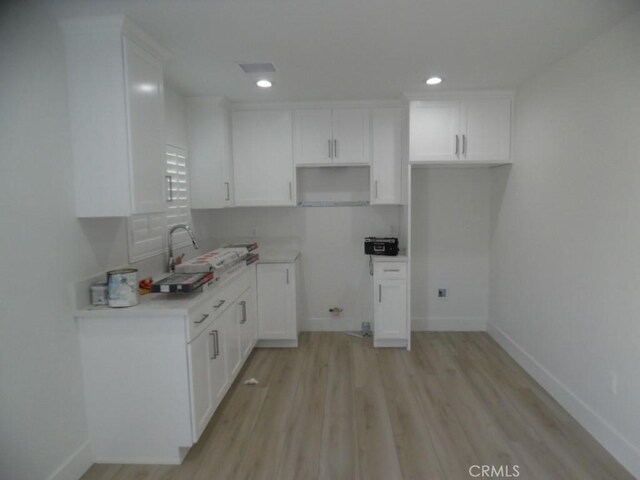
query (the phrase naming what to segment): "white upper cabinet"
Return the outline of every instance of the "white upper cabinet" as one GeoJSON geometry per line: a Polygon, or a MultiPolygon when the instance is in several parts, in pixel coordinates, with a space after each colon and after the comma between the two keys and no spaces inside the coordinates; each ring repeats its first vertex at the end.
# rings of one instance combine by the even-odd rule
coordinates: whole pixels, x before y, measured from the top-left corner
{"type": "Polygon", "coordinates": [[[317,166],[341,164],[349,165],[356,164],[368,164],[370,160],[370,139],[369,108],[317,108],[297,110],[295,114],[295,143],[294,148],[296,165],[313,165],[317,166]]]}
{"type": "Polygon", "coordinates": [[[233,206],[233,175],[231,155],[231,120],[228,102],[222,97],[192,97],[187,100],[188,139],[190,155],[191,187],[191,208],[221,208],[233,206]]]}
{"type": "Polygon", "coordinates": [[[165,206],[164,189],[164,106],[163,71],[161,61],[129,38],[123,37],[124,46],[126,93],[129,131],[131,184],[130,189],[132,200],[132,214],[162,212],[165,206]]]}
{"type": "Polygon", "coordinates": [[[295,148],[296,164],[331,164],[332,160],[331,152],[333,147],[332,117],[332,113],[330,109],[308,109],[296,111],[295,115],[296,127],[296,143],[295,148]]]}
{"type": "Polygon", "coordinates": [[[105,19],[77,20],[64,22],[68,88],[73,150],[76,211],[78,217],[106,217],[163,212],[165,208],[164,159],[164,97],[162,60],[168,56],[165,51],[124,17],[109,17],[105,19]]]}
{"type": "Polygon", "coordinates": [[[233,112],[232,119],[233,176],[234,180],[236,206],[281,206],[294,205],[294,170],[292,152],[292,114],[290,110],[247,110],[233,112]]]}
{"type": "Polygon", "coordinates": [[[353,109],[351,108],[333,109],[333,162],[343,164],[366,164],[370,162],[370,155],[369,151],[370,145],[369,109],[363,108],[353,109]]]}
{"type": "Polygon", "coordinates": [[[372,108],[371,113],[371,180],[371,204],[379,205],[384,204],[402,204],[402,134],[401,130],[402,120],[402,108],[390,107],[388,108],[372,108]]]}
{"type": "Polygon", "coordinates": [[[464,160],[476,162],[509,162],[510,153],[511,99],[475,99],[466,101],[462,104],[461,119],[461,153],[464,160]]]}
{"type": "Polygon", "coordinates": [[[450,162],[492,164],[510,163],[511,109],[511,98],[506,96],[497,97],[483,96],[477,98],[467,97],[460,99],[442,99],[411,102],[410,113],[410,161],[418,163],[438,163],[445,164],[450,162]]]}
{"type": "Polygon", "coordinates": [[[458,161],[459,143],[460,101],[428,101],[426,102],[412,102],[410,110],[410,160],[415,162],[444,161],[458,161]]]}

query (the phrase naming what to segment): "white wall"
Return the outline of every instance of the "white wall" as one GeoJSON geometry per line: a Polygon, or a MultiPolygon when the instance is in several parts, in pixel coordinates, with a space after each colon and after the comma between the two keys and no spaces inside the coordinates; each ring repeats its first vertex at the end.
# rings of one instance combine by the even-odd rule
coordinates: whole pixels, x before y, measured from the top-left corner
{"type": "Polygon", "coordinates": [[[53,478],[58,469],[63,469],[56,478],[76,478],[90,465],[91,455],[88,448],[81,379],[79,347],[70,294],[73,282],[114,265],[126,264],[126,247],[124,221],[120,219],[78,221],[74,216],[71,151],[63,43],[57,25],[24,2],[3,6],[0,34],[0,135],[1,152],[0,199],[0,269],[3,273],[0,285],[0,478],[11,480],[36,480],[53,478]]]}
{"type": "Polygon", "coordinates": [[[414,168],[412,172],[412,314],[412,330],[485,330],[487,325],[489,292],[489,244],[491,181],[491,170],[484,168],[414,168]],[[438,288],[448,289],[447,298],[438,298],[438,288]]]}
{"type": "Polygon", "coordinates": [[[494,225],[491,254],[491,332],[572,414],[636,475],[640,478],[640,382],[638,372],[640,355],[640,14],[636,14],[519,88],[516,102],[515,165],[495,170],[494,225]],[[617,395],[610,393],[611,371],[618,375],[617,395]]]}
{"type": "MultiPolygon", "coordinates": [[[[0,268],[3,273],[0,284],[0,478],[10,480],[76,479],[91,465],[92,457],[88,444],[81,379],[81,367],[72,293],[74,283],[127,263],[126,219],[77,219],[74,215],[71,152],[64,51],[61,34],[55,21],[43,15],[41,8],[32,8],[27,1],[3,6],[0,25],[0,162],[0,268]]],[[[147,271],[160,269],[163,261],[159,258],[145,264],[147,271]]],[[[175,138],[180,139],[180,129],[169,128],[175,138]]],[[[167,108],[176,99],[170,91],[167,108]]]]}
{"type": "Polygon", "coordinates": [[[238,239],[251,236],[255,227],[257,237],[262,249],[296,248],[301,251],[302,290],[299,295],[303,303],[304,317],[301,321],[301,329],[315,331],[322,330],[337,331],[360,330],[360,321],[372,321],[373,293],[372,278],[369,274],[368,257],[364,255],[364,238],[371,235],[380,236],[397,235],[400,221],[400,207],[394,206],[363,207],[290,208],[243,208],[203,211],[194,211],[194,219],[198,219],[201,231],[205,223],[209,226],[203,235],[217,238],[238,239]],[[344,308],[341,318],[333,319],[327,310],[334,305],[344,308]]]}

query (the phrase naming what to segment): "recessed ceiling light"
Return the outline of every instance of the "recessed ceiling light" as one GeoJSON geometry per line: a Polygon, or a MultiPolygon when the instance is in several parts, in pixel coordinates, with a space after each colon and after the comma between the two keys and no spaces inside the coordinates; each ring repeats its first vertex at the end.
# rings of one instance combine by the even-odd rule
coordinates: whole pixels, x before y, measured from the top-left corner
{"type": "Polygon", "coordinates": [[[263,79],[260,80],[255,84],[259,87],[264,88],[268,88],[272,86],[272,84],[269,80],[263,79]]]}
{"type": "Polygon", "coordinates": [[[437,76],[434,76],[427,79],[426,82],[427,85],[437,85],[441,83],[442,82],[442,78],[437,76]]]}

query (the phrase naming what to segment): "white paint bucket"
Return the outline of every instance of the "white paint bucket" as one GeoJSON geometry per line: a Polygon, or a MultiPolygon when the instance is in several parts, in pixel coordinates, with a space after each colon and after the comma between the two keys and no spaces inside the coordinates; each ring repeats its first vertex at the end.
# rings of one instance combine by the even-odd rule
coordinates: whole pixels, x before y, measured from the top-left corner
{"type": "Polygon", "coordinates": [[[129,268],[127,269],[120,269],[107,272],[108,286],[108,303],[109,307],[130,307],[138,304],[139,300],[138,292],[137,269],[129,268]]]}

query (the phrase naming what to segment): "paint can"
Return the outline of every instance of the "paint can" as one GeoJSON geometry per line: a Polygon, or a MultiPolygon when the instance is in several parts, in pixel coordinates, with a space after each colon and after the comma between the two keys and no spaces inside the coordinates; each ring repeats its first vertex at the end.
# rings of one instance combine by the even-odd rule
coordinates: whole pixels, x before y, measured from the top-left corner
{"type": "Polygon", "coordinates": [[[107,272],[108,288],[108,303],[109,307],[130,307],[138,304],[139,300],[138,292],[137,269],[128,268],[126,269],[120,269],[107,272]]]}

